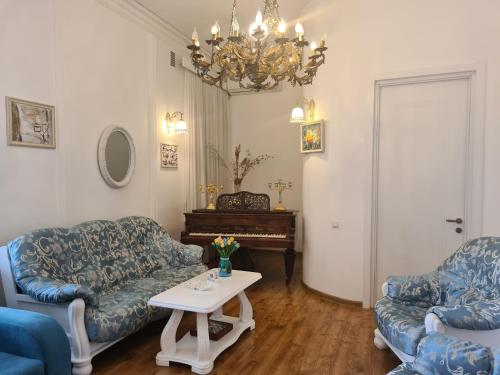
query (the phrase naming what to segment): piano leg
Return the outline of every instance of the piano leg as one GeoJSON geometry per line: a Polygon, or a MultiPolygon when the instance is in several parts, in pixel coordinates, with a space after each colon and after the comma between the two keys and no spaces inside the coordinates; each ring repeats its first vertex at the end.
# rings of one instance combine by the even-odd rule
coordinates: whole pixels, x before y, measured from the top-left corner
{"type": "Polygon", "coordinates": [[[295,259],[295,251],[293,248],[289,248],[285,250],[284,254],[285,268],[286,279],[286,283],[288,286],[290,282],[293,275],[295,259]]]}

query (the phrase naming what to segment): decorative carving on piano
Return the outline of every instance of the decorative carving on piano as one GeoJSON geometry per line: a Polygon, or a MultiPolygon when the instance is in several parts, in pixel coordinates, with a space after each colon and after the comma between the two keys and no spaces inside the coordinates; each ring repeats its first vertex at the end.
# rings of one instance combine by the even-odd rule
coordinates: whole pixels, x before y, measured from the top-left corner
{"type": "Polygon", "coordinates": [[[245,191],[235,193],[231,194],[223,194],[218,197],[216,206],[217,210],[255,210],[270,211],[270,197],[266,194],[258,194],[245,191]]]}

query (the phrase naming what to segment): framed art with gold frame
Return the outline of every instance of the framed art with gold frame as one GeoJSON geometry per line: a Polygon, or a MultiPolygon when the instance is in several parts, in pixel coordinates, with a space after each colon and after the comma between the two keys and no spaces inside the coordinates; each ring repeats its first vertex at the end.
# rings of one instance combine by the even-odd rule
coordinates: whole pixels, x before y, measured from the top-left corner
{"type": "Polygon", "coordinates": [[[303,153],[324,152],[324,124],[323,120],[317,120],[309,122],[303,123],[300,126],[300,152],[303,153]]]}
{"type": "Polygon", "coordinates": [[[8,97],[6,97],[7,133],[7,145],[46,148],[56,148],[55,119],[55,107],[53,106],[29,101],[8,97]]]}

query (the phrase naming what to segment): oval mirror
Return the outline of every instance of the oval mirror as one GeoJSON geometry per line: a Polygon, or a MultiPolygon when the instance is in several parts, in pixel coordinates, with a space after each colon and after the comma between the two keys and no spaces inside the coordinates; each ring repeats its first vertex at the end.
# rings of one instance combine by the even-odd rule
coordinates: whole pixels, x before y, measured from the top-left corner
{"type": "Polygon", "coordinates": [[[126,186],[130,181],[132,177],[135,165],[135,148],[130,134],[123,128],[116,126],[110,126],[104,130],[99,140],[98,153],[98,163],[101,174],[105,182],[110,186],[114,188],[120,188],[126,186]]]}

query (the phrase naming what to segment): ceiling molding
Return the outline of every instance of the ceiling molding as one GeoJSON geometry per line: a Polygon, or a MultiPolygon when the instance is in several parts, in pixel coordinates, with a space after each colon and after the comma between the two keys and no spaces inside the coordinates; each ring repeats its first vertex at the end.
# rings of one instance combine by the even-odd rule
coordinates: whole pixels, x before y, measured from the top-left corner
{"type": "Polygon", "coordinates": [[[134,22],[146,30],[163,39],[169,41],[173,39],[177,42],[183,45],[191,44],[190,38],[181,33],[179,30],[153,12],[134,0],[97,0],[100,4],[122,16],[134,22]]]}

